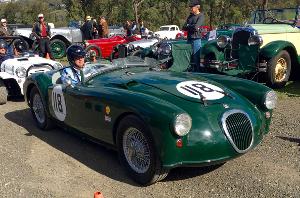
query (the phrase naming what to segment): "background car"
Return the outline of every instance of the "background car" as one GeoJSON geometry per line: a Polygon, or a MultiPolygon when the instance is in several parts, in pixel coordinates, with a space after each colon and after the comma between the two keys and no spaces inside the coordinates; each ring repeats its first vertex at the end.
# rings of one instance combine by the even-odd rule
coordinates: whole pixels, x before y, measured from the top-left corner
{"type": "Polygon", "coordinates": [[[226,35],[219,36],[217,40],[211,41],[204,45],[201,54],[201,62],[205,67],[221,73],[229,75],[253,78],[260,78],[270,86],[276,88],[283,87],[289,79],[291,73],[297,73],[300,65],[300,44],[299,40],[300,36],[300,29],[296,26],[299,13],[296,8],[287,8],[283,9],[258,10],[254,12],[251,20],[252,24],[249,24],[244,27],[237,28],[233,33],[232,38],[226,35]]]}
{"type": "MultiPolygon", "coordinates": [[[[0,65],[0,104],[5,104],[7,101],[7,96],[18,96],[23,95],[23,85],[25,81],[26,77],[34,73],[50,71],[50,70],[62,68],[63,66],[58,62],[40,57],[37,56],[25,50],[25,46],[22,46],[24,50],[19,56],[15,56],[14,58],[6,60],[0,65]]],[[[0,37],[0,39],[9,39],[9,40],[13,46],[14,41],[19,40],[23,40],[22,37],[10,36],[12,37],[0,37]]]]}
{"type": "MultiPolygon", "coordinates": [[[[69,27],[51,28],[51,33],[50,46],[52,53],[52,54],[55,59],[59,59],[65,56],[67,47],[68,47],[72,44],[77,43],[82,43],[82,34],[80,29],[75,26],[74,26],[69,27]]],[[[27,43],[31,47],[37,39],[35,35],[33,34],[32,33],[32,28],[16,28],[14,32],[14,35],[18,36],[22,36],[27,43]]]]}
{"type": "Polygon", "coordinates": [[[81,83],[74,85],[70,82],[66,84],[60,84],[61,70],[52,71],[44,73],[34,74],[28,77],[24,85],[25,96],[34,118],[38,127],[44,130],[50,129],[53,124],[58,124],[64,128],[82,135],[96,142],[103,143],[117,149],[121,162],[133,180],[143,185],[148,185],[164,179],[167,175],[170,169],[181,166],[206,166],[214,164],[221,164],[248,152],[260,143],[269,130],[272,114],[272,110],[276,105],[276,93],[269,88],[254,82],[226,76],[200,73],[182,73],[162,71],[157,66],[158,62],[153,59],[140,59],[136,57],[114,59],[113,63],[100,63],[88,65],[83,71],[84,75],[81,83]]]}
{"type": "Polygon", "coordinates": [[[179,28],[177,25],[164,25],[166,26],[162,26],[158,29],[160,30],[153,33],[155,37],[157,37],[161,39],[175,39],[177,34],[182,33],[183,33],[179,28]]]}
{"type": "Polygon", "coordinates": [[[127,43],[132,42],[137,40],[141,40],[141,38],[135,35],[133,36],[128,37],[126,36],[113,36],[109,38],[102,38],[90,40],[86,40],[84,44],[87,52],[91,51],[95,51],[96,54],[98,59],[101,58],[108,59],[110,58],[114,48],[118,45],[127,43]]]}

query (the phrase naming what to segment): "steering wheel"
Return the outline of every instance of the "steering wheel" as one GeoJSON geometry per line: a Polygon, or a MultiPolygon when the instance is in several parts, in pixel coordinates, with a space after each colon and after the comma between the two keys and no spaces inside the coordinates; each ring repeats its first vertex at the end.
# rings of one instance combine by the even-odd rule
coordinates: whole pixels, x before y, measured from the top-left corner
{"type": "Polygon", "coordinates": [[[266,24],[270,23],[274,23],[278,22],[278,20],[272,17],[266,17],[263,21],[263,23],[268,23],[266,24]],[[268,20],[269,20],[269,21],[268,22],[268,20]]]}

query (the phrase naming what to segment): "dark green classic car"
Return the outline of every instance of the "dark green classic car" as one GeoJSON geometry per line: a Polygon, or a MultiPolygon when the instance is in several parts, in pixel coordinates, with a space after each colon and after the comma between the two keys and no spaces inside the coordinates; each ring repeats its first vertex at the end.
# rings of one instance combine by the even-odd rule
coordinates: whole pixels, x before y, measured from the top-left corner
{"type": "Polygon", "coordinates": [[[75,85],[69,83],[66,85],[60,83],[61,70],[35,74],[28,77],[24,86],[24,93],[38,127],[42,129],[49,129],[55,123],[74,132],[85,135],[94,141],[111,145],[118,150],[120,160],[132,178],[140,184],[147,185],[159,181],[166,177],[170,169],[181,166],[204,166],[223,163],[231,159],[238,157],[252,149],[260,143],[269,130],[272,114],[272,110],[276,104],[276,95],[274,91],[263,85],[250,81],[227,76],[222,76],[214,74],[184,73],[161,71],[154,60],[147,58],[143,60],[137,57],[115,59],[113,63],[101,63],[91,64],[85,67],[82,83],[75,85]]]}
{"type": "Polygon", "coordinates": [[[225,35],[219,36],[217,40],[213,40],[208,42],[203,46],[201,54],[201,61],[203,65],[211,71],[216,71],[225,74],[235,76],[251,78],[257,78],[257,80],[266,82],[270,86],[276,88],[280,88],[284,86],[289,79],[291,74],[295,74],[295,76],[299,76],[300,60],[300,35],[299,18],[300,8],[287,8],[283,9],[258,10],[253,13],[250,24],[235,30],[232,37],[225,35]]]}

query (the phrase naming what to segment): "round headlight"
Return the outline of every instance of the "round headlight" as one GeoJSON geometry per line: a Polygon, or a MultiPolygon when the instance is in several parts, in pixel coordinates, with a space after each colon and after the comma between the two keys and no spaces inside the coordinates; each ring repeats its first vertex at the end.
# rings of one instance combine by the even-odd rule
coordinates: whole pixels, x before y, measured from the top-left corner
{"type": "Polygon", "coordinates": [[[277,103],[277,96],[275,92],[276,91],[270,91],[266,93],[265,98],[264,104],[266,108],[270,110],[275,108],[277,103]]]}
{"type": "Polygon", "coordinates": [[[20,67],[16,69],[16,75],[20,78],[22,78],[26,77],[26,69],[24,67],[20,67]]]}
{"type": "Polygon", "coordinates": [[[166,55],[170,55],[172,50],[172,49],[171,45],[167,43],[168,44],[163,44],[159,47],[158,52],[159,54],[166,55]]]}
{"type": "Polygon", "coordinates": [[[217,40],[217,44],[220,48],[224,48],[229,44],[231,39],[230,38],[230,37],[226,35],[222,35],[218,37],[217,40]]]}
{"type": "Polygon", "coordinates": [[[128,51],[130,52],[134,51],[135,48],[133,44],[129,44],[128,47],[128,51]]]}
{"type": "Polygon", "coordinates": [[[251,36],[248,40],[248,44],[249,46],[253,45],[257,45],[261,46],[263,44],[263,40],[261,36],[257,35],[253,35],[255,36],[251,36]]]}
{"type": "Polygon", "coordinates": [[[192,120],[190,116],[188,114],[184,113],[182,114],[180,114],[176,116],[174,123],[174,130],[177,135],[182,136],[183,136],[189,133],[190,130],[192,125],[192,120]]]}

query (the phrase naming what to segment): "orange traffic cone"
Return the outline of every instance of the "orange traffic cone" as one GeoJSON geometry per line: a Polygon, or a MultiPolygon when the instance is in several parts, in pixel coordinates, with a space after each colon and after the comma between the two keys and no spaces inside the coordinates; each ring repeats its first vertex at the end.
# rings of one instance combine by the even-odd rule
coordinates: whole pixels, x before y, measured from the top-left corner
{"type": "Polygon", "coordinates": [[[103,194],[100,192],[98,191],[94,193],[94,198],[104,198],[103,194]]]}

